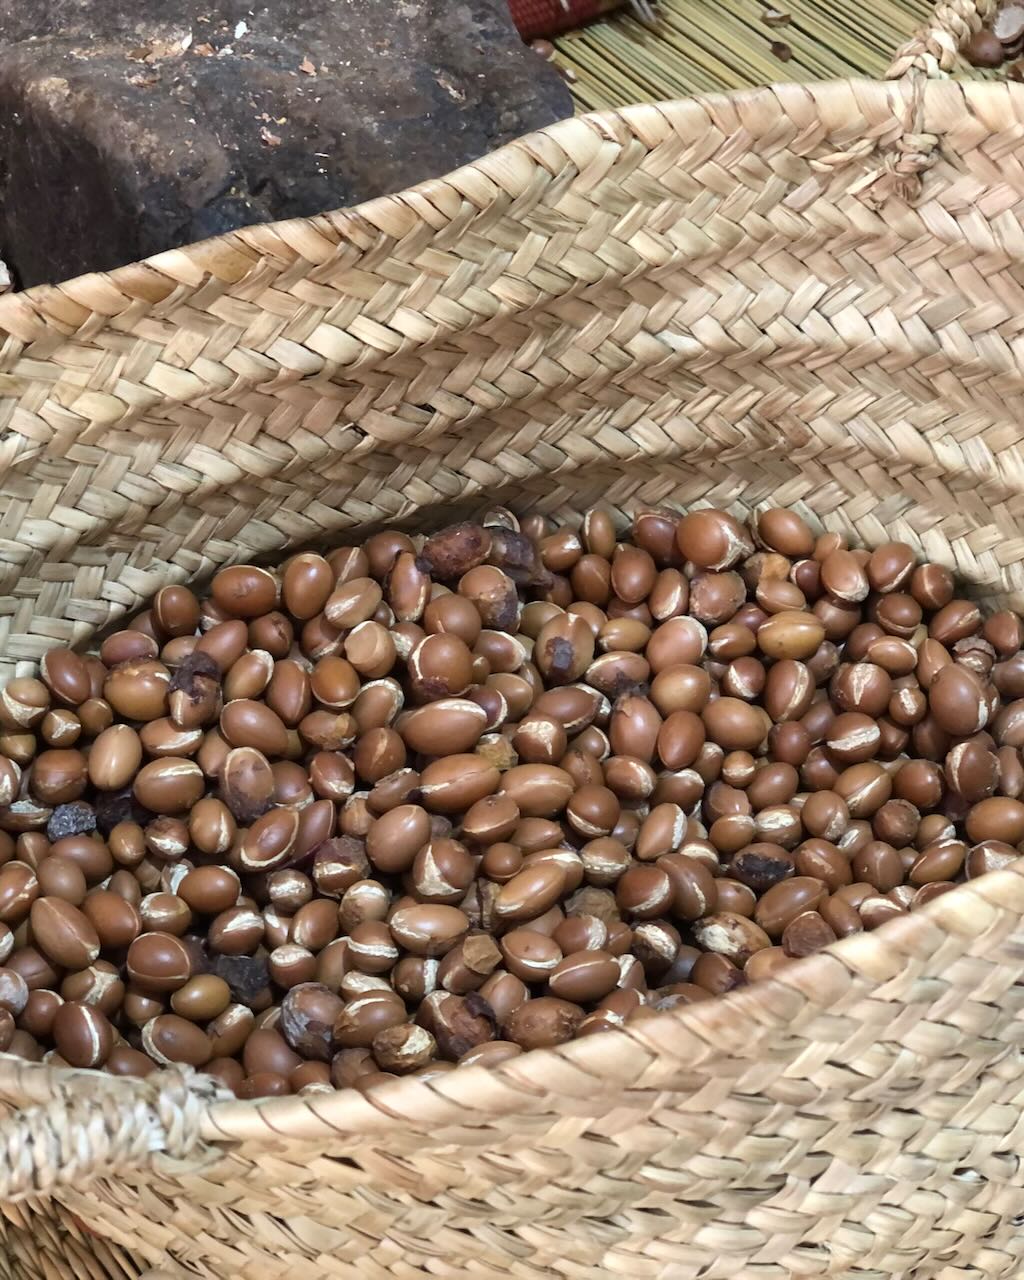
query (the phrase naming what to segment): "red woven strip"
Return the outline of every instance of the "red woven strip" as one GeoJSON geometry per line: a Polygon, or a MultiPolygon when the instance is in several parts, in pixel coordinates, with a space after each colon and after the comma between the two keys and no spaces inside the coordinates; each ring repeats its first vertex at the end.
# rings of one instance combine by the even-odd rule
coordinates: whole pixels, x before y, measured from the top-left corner
{"type": "Polygon", "coordinates": [[[525,0],[508,0],[513,20],[522,37],[527,40],[554,35],[583,25],[615,5],[603,0],[525,0]]]}

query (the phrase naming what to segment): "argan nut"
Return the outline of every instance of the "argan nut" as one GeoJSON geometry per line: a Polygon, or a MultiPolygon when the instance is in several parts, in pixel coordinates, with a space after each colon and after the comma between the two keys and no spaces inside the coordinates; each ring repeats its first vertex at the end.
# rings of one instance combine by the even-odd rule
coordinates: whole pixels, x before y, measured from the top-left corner
{"type": "Polygon", "coordinates": [[[627,869],[620,878],[616,886],[616,902],[622,914],[631,919],[653,919],[666,914],[673,900],[675,889],[673,880],[661,864],[660,858],[658,864],[636,864],[627,869]]]}
{"type": "Polygon", "coordinates": [[[524,1050],[553,1047],[567,1042],[573,1038],[584,1016],[584,1012],[578,1005],[556,997],[539,997],[522,1005],[512,1013],[505,1026],[505,1033],[508,1039],[517,1044],[524,1050]]]}
{"type": "Polygon", "coordinates": [[[470,807],[462,821],[462,838],[476,845],[492,845],[508,840],[521,816],[519,809],[513,798],[507,795],[492,795],[483,798],[470,807]]]}
{"type": "Polygon", "coordinates": [[[511,930],[502,937],[500,944],[501,955],[509,972],[524,982],[540,982],[549,978],[563,957],[561,949],[551,937],[529,928],[525,927],[511,930]]]}
{"type": "Polygon", "coordinates": [[[952,880],[959,875],[963,867],[967,853],[967,847],[960,841],[952,840],[927,846],[914,861],[907,875],[910,884],[920,886],[936,882],[943,882],[952,880]]]}
{"type": "Polygon", "coordinates": [[[437,700],[407,712],[399,722],[399,731],[405,744],[410,750],[432,755],[444,756],[471,751],[486,729],[487,715],[483,708],[468,699],[451,698],[437,700]]]}
{"type": "Polygon", "coordinates": [[[12,861],[0,868],[0,922],[12,926],[16,925],[27,916],[32,905],[39,896],[40,888],[36,872],[28,864],[18,861],[12,861]]]}
{"type": "Polygon", "coordinates": [[[273,575],[267,570],[251,565],[236,565],[222,570],[215,575],[211,584],[211,590],[214,601],[222,608],[229,618],[253,618],[268,613],[276,605],[278,592],[277,583],[273,575]]]}
{"type": "Polygon", "coordinates": [[[441,962],[431,961],[421,961],[419,957],[407,957],[405,962],[421,965],[428,963],[436,966],[436,985],[440,985],[444,990],[463,995],[480,988],[501,962],[502,954],[494,940],[486,933],[470,933],[456,947],[449,951],[441,962]]]}
{"type": "Polygon", "coordinates": [[[754,545],[745,527],[731,515],[721,510],[700,510],[681,517],[676,530],[676,539],[679,550],[685,558],[701,568],[719,571],[730,568],[753,553],[754,545]]]}
{"type": "Polygon", "coordinates": [[[427,842],[417,853],[408,877],[412,889],[419,900],[425,903],[458,904],[474,879],[475,863],[463,845],[451,839],[440,838],[427,842]]]}
{"type": "Polygon", "coordinates": [[[60,985],[60,994],[64,1000],[83,1002],[97,1008],[107,1016],[113,1018],[122,1007],[126,993],[125,984],[121,981],[119,968],[106,960],[98,960],[87,967],[69,973],[60,985]]]}
{"type": "Polygon", "coordinates": [[[561,613],[552,618],[542,627],[535,640],[533,651],[533,659],[539,671],[550,686],[569,685],[584,675],[594,658],[595,636],[582,617],[572,613],[561,613]]]}
{"type": "Polygon", "coordinates": [[[597,1002],[610,993],[619,982],[620,971],[617,959],[604,950],[582,950],[566,956],[555,966],[548,979],[550,990],[554,996],[578,1004],[597,1002]]]}
{"type": "Polygon", "coordinates": [[[497,791],[501,777],[499,770],[476,754],[455,754],[432,762],[421,772],[419,788],[423,806],[428,812],[445,814],[463,812],[480,799],[497,791]]]}
{"type": "Polygon", "coordinates": [[[684,921],[691,922],[703,917],[713,915],[717,908],[717,892],[714,875],[705,864],[681,852],[673,852],[659,858],[655,865],[667,875],[672,887],[671,911],[673,915],[684,921]]]}
{"type": "Polygon", "coordinates": [[[473,1047],[496,1038],[496,1021],[495,1012],[482,992],[470,992],[465,997],[438,991],[426,997],[417,1014],[416,1021],[434,1035],[441,1058],[455,1062],[473,1047]]]}
{"type": "Polygon", "coordinates": [[[989,713],[983,682],[975,672],[960,664],[953,664],[938,671],[929,691],[929,707],[939,727],[953,736],[964,737],[979,732],[988,723],[989,713]]]}
{"type": "Polygon", "coordinates": [[[74,744],[82,735],[82,723],[73,712],[60,708],[54,712],[47,712],[40,727],[41,737],[47,745],[65,748],[74,744]]]}
{"type": "Polygon", "coordinates": [[[37,872],[41,896],[60,898],[74,906],[80,906],[85,898],[87,886],[84,874],[78,864],[64,857],[51,855],[40,862],[37,872]]]}
{"type": "Polygon", "coordinates": [[[834,894],[820,904],[818,912],[838,938],[844,937],[863,930],[863,925],[859,913],[852,904],[834,894]]]}
{"type": "Polygon", "coordinates": [[[389,922],[392,935],[401,946],[416,955],[431,956],[444,955],[458,944],[469,929],[469,920],[463,912],[455,907],[442,904],[426,904],[402,908],[391,916],[389,922]]]}
{"type": "Polygon", "coordinates": [[[297,840],[299,828],[299,814],[295,810],[276,808],[258,818],[241,837],[237,847],[238,867],[245,872],[267,872],[286,863],[291,857],[297,840]]]}
{"type": "MultiPolygon", "coordinates": [[[[265,754],[253,747],[227,749],[219,775],[221,799],[234,818],[245,826],[253,823],[271,807],[275,786],[273,770],[265,754]]],[[[208,821],[195,815],[207,801],[202,798],[195,805],[190,816],[190,823],[208,821]]],[[[218,838],[219,830],[204,838],[204,844],[218,838]]],[[[218,816],[217,827],[224,821],[218,816]]]]}
{"type": "Polygon", "coordinates": [[[11,740],[35,728],[42,720],[50,709],[51,701],[50,691],[41,681],[25,677],[20,677],[11,681],[0,690],[0,724],[9,731],[6,737],[11,740]]]}
{"type": "Polygon", "coordinates": [[[305,1058],[326,1062],[330,1059],[335,1023],[344,1006],[342,999],[322,984],[310,982],[293,987],[285,995],[281,1003],[280,1030],[288,1044],[305,1058]]]}
{"type": "Polygon", "coordinates": [[[693,924],[693,933],[696,941],[704,950],[724,955],[740,967],[757,951],[772,944],[767,933],[751,920],[737,914],[721,911],[718,914],[700,919],[693,924]]]}
{"type": "Polygon", "coordinates": [[[87,783],[86,760],[82,753],[74,748],[43,751],[38,754],[28,775],[30,790],[35,799],[45,806],[63,805],[76,800],[84,793],[87,783]]]}
{"type": "MultiPolygon", "coordinates": [[[[53,1023],[56,1012],[64,1002],[63,997],[56,992],[44,989],[38,989],[28,993],[25,1005],[18,1019],[18,1026],[42,1041],[51,1035],[53,1023]]],[[[0,1017],[0,1052],[5,1051],[15,1028],[15,1019],[8,1009],[1,1009],[0,1017]]]]}
{"type": "Polygon", "coordinates": [[[172,992],[183,986],[192,975],[192,961],[187,947],[181,939],[169,933],[154,931],[141,934],[129,946],[126,961],[126,967],[129,978],[143,991],[157,993],[172,992]]]}
{"type": "Polygon", "coordinates": [[[56,702],[65,707],[77,707],[91,696],[91,686],[87,669],[82,657],[69,648],[55,648],[46,652],[40,661],[40,676],[56,702]]]}
{"type": "Polygon", "coordinates": [[[157,1069],[157,1065],[144,1054],[123,1043],[118,1043],[112,1048],[105,1064],[106,1071],[111,1075],[144,1078],[157,1069]]]}
{"type": "Polygon", "coordinates": [[[203,915],[216,915],[234,905],[241,891],[240,881],[236,873],[229,868],[212,865],[195,868],[187,873],[177,886],[177,893],[194,912],[203,915]]]}
{"type": "Polygon", "coordinates": [[[88,761],[89,780],[100,790],[116,790],[129,784],[141,765],[143,752],[141,740],[135,729],[128,725],[117,723],[103,730],[95,739],[89,752],[88,761]]]}
{"type": "Polygon", "coordinates": [[[126,990],[123,1001],[122,1010],[123,1019],[132,1026],[139,1028],[154,1017],[165,1010],[165,1004],[162,998],[139,991],[133,986],[129,986],[126,990]]]}
{"type": "Polygon", "coordinates": [[[754,920],[771,939],[780,939],[789,923],[804,911],[815,910],[826,895],[826,887],[822,881],[803,875],[798,875],[775,885],[766,892],[757,903],[754,913],[754,920]]]}
{"type": "Polygon", "coordinates": [[[729,865],[729,872],[732,877],[745,884],[759,894],[763,894],[774,885],[796,873],[794,856],[779,845],[769,842],[755,842],[733,857],[729,865]]]}
{"type": "Polygon", "coordinates": [[[743,969],[744,976],[750,983],[772,977],[791,962],[781,946],[773,946],[754,953],[743,969]]]}
{"type": "Polygon", "coordinates": [[[232,1000],[229,985],[221,978],[212,974],[201,974],[192,977],[184,986],[172,993],[170,1003],[174,1012],[194,1022],[209,1023],[225,1011],[232,1000]]]}
{"type": "Polygon", "coordinates": [[[75,906],[60,897],[39,897],[31,906],[30,921],[34,940],[47,957],[61,967],[75,970],[84,968],[98,957],[100,949],[99,936],[89,919],[75,906]]]}
{"type": "Polygon", "coordinates": [[[226,741],[234,748],[249,747],[256,749],[269,758],[284,755],[288,747],[287,729],[280,717],[264,703],[248,699],[237,699],[226,704],[220,716],[220,730],[226,741]]]}
{"type": "Polygon", "coordinates": [[[369,1047],[380,1030],[406,1023],[408,1016],[403,1003],[399,997],[382,992],[359,997],[346,1003],[337,1016],[333,1029],[334,1039],[341,1048],[369,1047]]]}
{"type": "Polygon", "coordinates": [[[274,948],[270,953],[267,960],[270,979],[284,990],[289,990],[302,983],[314,981],[318,974],[318,958],[308,948],[287,942],[274,948]]]}
{"type": "Polygon", "coordinates": [[[68,1001],[57,1009],[53,1018],[52,1037],[57,1050],[69,1065],[80,1068],[98,1068],[106,1062],[114,1046],[115,1034],[113,1026],[105,1015],[91,1005],[68,1001]]]}
{"type": "Polygon", "coordinates": [[[467,1051],[458,1061],[460,1066],[473,1066],[492,1067],[520,1055],[523,1051],[521,1047],[509,1041],[492,1041],[475,1047],[467,1051]]]}
{"type": "Polygon", "coordinates": [[[295,619],[304,622],[321,612],[334,586],[335,574],[327,560],[322,556],[312,553],[302,553],[291,558],[285,566],[282,578],[282,598],[284,606],[295,619]]]}
{"type": "Polygon", "coordinates": [[[363,880],[353,883],[343,894],[339,909],[339,921],[343,929],[351,932],[358,924],[368,921],[385,919],[391,902],[391,895],[388,889],[377,881],[371,880],[363,880]]]}
{"type": "Polygon", "coordinates": [[[128,946],[142,930],[141,917],[137,906],[117,893],[107,890],[95,890],[82,901],[81,909],[97,933],[102,948],[119,948],[128,946]]]}
{"type": "Polygon", "coordinates": [[[203,794],[205,783],[200,765],[190,759],[172,756],[152,761],[140,769],[134,780],[134,793],[139,803],[154,813],[170,815],[185,813],[203,794]]]}
{"type": "MultiPolygon", "coordinates": [[[[15,980],[20,979],[26,990],[55,987],[60,982],[60,971],[34,946],[22,946],[15,949],[9,957],[6,967],[0,968],[0,1007],[7,1007],[14,1011],[12,996],[17,994],[21,987],[15,980]],[[11,991],[11,981],[15,982],[16,992],[11,991]]],[[[19,1010],[25,1004],[22,998],[19,1010]]]]}
{"type": "Polygon", "coordinates": [[[810,955],[836,940],[836,932],[817,911],[809,910],[796,916],[786,927],[782,935],[782,947],[785,954],[793,958],[798,958],[810,955]]]}
{"type": "Polygon", "coordinates": [[[423,1027],[413,1024],[405,1023],[382,1029],[374,1036],[371,1046],[374,1057],[381,1069],[399,1074],[405,1074],[424,1066],[433,1060],[437,1051],[437,1044],[432,1034],[423,1027]]]}
{"type": "Polygon", "coordinates": [[[254,1027],[255,1019],[251,1010],[242,1004],[232,1003],[219,1015],[211,1021],[206,1029],[211,1042],[211,1051],[214,1057],[231,1056],[239,1052],[246,1042],[254,1027]]]}
{"type": "Polygon", "coordinates": [[[1006,52],[1001,42],[990,30],[983,29],[974,33],[969,40],[963,54],[971,65],[976,67],[993,68],[1001,66],[1006,58],[1006,52]]]}
{"type": "Polygon", "coordinates": [[[419,557],[434,578],[444,581],[451,581],[461,577],[486,560],[492,548],[492,532],[474,523],[465,522],[449,526],[428,538],[424,544],[419,557]]]}
{"type": "Polygon", "coordinates": [[[733,697],[719,697],[705,706],[702,715],[708,738],[725,750],[756,750],[768,735],[771,724],[766,714],[762,709],[733,697]]]}
{"type": "Polygon", "coordinates": [[[289,930],[289,940],[316,953],[336,937],[338,930],[338,915],[335,903],[329,899],[316,898],[299,907],[292,918],[289,930]]]}
{"type": "MultiPolygon", "coordinates": [[[[965,823],[967,835],[971,841],[978,842],[995,840],[1016,846],[1024,840],[1024,802],[1006,797],[996,796],[982,800],[967,812],[965,823]]],[[[0,872],[0,883],[2,883],[2,872],[0,872]]]]}
{"type": "MultiPolygon", "coordinates": [[[[17,1018],[21,1015],[27,1004],[32,987],[24,974],[12,964],[6,967],[0,967],[0,1009],[7,1011],[17,1018]]],[[[12,959],[17,960],[20,952],[16,952],[12,959]]]]}
{"type": "Polygon", "coordinates": [[[376,870],[390,874],[399,873],[410,869],[418,851],[428,842],[430,835],[430,816],[424,808],[417,804],[398,805],[381,816],[371,827],[366,840],[366,854],[376,870]]]}
{"type": "Polygon", "coordinates": [[[141,1030],[141,1047],[156,1061],[164,1065],[183,1064],[198,1068],[204,1066],[212,1056],[212,1045],[208,1034],[193,1022],[175,1014],[161,1014],[144,1025],[141,1030]]]}
{"type": "MultiPolygon", "coordinates": [[[[966,865],[966,874],[968,879],[975,879],[991,871],[1001,870],[1009,866],[1020,857],[1019,852],[1011,845],[997,839],[985,839],[972,846],[967,854],[966,865]]],[[[13,965],[18,955],[17,951],[9,963],[13,965]]]]}
{"type": "Polygon", "coordinates": [[[501,887],[494,904],[495,913],[499,920],[506,922],[526,920],[542,914],[555,904],[563,894],[565,883],[565,871],[555,863],[538,863],[526,868],[501,887]]]}
{"type": "Polygon", "coordinates": [[[456,633],[439,633],[427,636],[412,649],[407,660],[407,668],[410,684],[417,702],[424,703],[463,695],[472,683],[473,673],[473,659],[466,642],[456,633]]]}

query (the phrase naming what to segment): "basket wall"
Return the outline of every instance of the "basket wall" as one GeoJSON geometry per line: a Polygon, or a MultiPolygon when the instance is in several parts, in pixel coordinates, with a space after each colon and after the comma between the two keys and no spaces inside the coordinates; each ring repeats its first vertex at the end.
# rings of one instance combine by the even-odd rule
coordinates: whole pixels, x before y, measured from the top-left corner
{"type": "Polygon", "coordinates": [[[927,200],[914,209],[894,197],[877,210],[852,188],[880,165],[905,125],[913,94],[906,86],[849,82],[818,87],[785,86],[566,121],[449,176],[351,211],[245,231],[113,272],[0,298],[0,651],[8,662],[36,659],[52,643],[73,641],[136,608],[163,584],[202,576],[221,566],[457,501],[505,499],[565,512],[603,497],[624,508],[643,502],[805,502],[829,524],[876,542],[888,527],[957,567],[988,594],[1021,599],[1020,448],[1009,401],[1019,393],[1021,163],[1014,155],[1022,104],[1016,85],[929,85],[929,127],[942,132],[942,160],[927,174],[927,200]],[[883,151],[831,170],[831,159],[864,138],[883,151]]]}

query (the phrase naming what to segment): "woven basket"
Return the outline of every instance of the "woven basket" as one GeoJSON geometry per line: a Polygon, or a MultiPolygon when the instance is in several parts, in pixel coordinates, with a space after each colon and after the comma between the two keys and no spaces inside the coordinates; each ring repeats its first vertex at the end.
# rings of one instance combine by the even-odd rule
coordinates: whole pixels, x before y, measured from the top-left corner
{"type": "MultiPolygon", "coordinates": [[[[1024,95],[1013,86],[944,80],[983,6],[953,0],[897,59],[891,82],[783,86],[566,121],[445,178],[353,210],[244,231],[113,272],[0,299],[3,652],[11,670],[58,642],[82,642],[165,584],[201,577],[220,565],[394,521],[430,521],[495,500],[569,515],[600,499],[625,512],[637,504],[792,504],[822,525],[873,544],[893,535],[957,569],[986,600],[1024,604],[1024,336],[1024,95]]],[[[789,1276],[958,1280],[1016,1276],[1024,1265],[1024,872],[1011,869],[971,883],[871,935],[854,936],[747,992],[503,1064],[356,1092],[245,1102],[215,1097],[200,1077],[164,1074],[142,1083],[0,1059],[0,1227],[2,1280],[133,1276],[150,1265],[171,1276],[412,1280],[418,1276],[784,1280],[789,1276]]]]}

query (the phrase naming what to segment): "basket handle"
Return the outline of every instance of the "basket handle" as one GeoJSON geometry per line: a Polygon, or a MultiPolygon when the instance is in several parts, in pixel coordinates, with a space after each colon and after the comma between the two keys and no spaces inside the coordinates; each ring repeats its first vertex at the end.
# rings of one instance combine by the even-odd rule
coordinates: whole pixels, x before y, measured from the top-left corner
{"type": "Polygon", "coordinates": [[[931,17],[897,52],[885,75],[885,79],[898,79],[917,74],[929,79],[939,79],[948,75],[955,67],[959,56],[973,35],[991,19],[997,9],[997,0],[938,0],[931,17]]]}
{"type": "Polygon", "coordinates": [[[142,1080],[117,1080],[115,1089],[94,1072],[77,1073],[67,1080],[67,1073],[0,1055],[0,1099],[13,1108],[0,1122],[0,1201],[15,1202],[30,1197],[49,1194],[67,1184],[79,1190],[94,1178],[159,1166],[173,1173],[196,1172],[224,1154],[203,1141],[202,1128],[210,1103],[223,1095],[212,1078],[184,1069],[160,1071],[142,1080]]]}
{"type": "Polygon", "coordinates": [[[898,136],[860,138],[842,151],[812,159],[809,166],[826,179],[855,162],[868,161],[869,170],[849,187],[847,192],[879,208],[894,194],[913,206],[922,194],[922,176],[938,157],[939,136],[924,131],[924,83],[945,78],[955,68],[960,52],[996,11],[998,0],[937,0],[930,20],[899,49],[885,75],[886,80],[908,82],[913,88],[906,101],[906,112],[898,136]]]}

